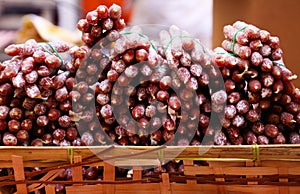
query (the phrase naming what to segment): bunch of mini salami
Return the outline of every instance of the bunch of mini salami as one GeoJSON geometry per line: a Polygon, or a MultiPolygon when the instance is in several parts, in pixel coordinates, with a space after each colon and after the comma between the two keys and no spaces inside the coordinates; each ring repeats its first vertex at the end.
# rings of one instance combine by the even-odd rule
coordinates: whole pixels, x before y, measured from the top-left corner
{"type": "Polygon", "coordinates": [[[279,44],[279,38],[271,35],[268,31],[260,29],[252,25],[238,21],[231,25],[224,26],[224,33],[225,39],[222,43],[222,47],[216,48],[214,51],[213,61],[219,67],[223,77],[228,98],[224,116],[222,119],[224,133],[226,133],[228,138],[228,142],[235,144],[270,144],[299,143],[299,121],[300,116],[299,95],[299,89],[295,87],[292,81],[298,77],[286,68],[283,62],[282,57],[283,52],[279,44]]]}

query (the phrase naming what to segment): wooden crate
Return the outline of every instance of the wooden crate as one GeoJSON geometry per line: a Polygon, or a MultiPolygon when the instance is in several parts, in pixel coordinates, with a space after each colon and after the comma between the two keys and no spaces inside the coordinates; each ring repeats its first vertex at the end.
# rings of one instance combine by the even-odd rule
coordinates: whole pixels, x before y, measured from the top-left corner
{"type": "Polygon", "coordinates": [[[274,194],[300,193],[300,145],[274,145],[258,146],[223,146],[179,147],[175,146],[149,147],[1,147],[0,162],[0,168],[14,168],[14,175],[10,176],[0,177],[0,187],[9,184],[15,184],[18,194],[29,193],[37,189],[45,187],[46,194],[55,194],[55,184],[60,183],[66,184],[66,194],[72,194],[76,193],[103,194],[161,193],[166,194],[196,193],[211,194],[215,193],[246,194],[268,192],[274,194]],[[169,159],[184,160],[184,173],[162,173],[155,177],[143,177],[141,169],[145,166],[159,166],[164,161],[169,159]],[[103,166],[103,180],[94,181],[82,180],[82,166],[103,166]],[[115,176],[115,166],[130,166],[133,170],[132,178],[124,180],[118,180],[115,176]],[[73,181],[60,181],[54,180],[62,170],[71,167],[73,175],[73,181]],[[44,170],[34,172],[25,172],[24,167],[40,167],[44,170]],[[36,181],[29,178],[39,172],[43,177],[36,181]],[[206,161],[207,166],[195,166],[194,161],[206,161]]]}

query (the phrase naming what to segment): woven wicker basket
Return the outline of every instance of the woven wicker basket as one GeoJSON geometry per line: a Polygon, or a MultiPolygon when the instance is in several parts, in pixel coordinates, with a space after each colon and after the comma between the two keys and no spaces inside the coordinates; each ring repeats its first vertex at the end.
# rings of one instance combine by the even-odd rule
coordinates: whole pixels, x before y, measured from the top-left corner
{"type": "Polygon", "coordinates": [[[0,187],[6,185],[16,185],[18,194],[29,193],[44,187],[47,194],[55,194],[55,184],[61,183],[66,185],[66,193],[71,194],[78,193],[82,194],[86,193],[91,194],[110,194],[155,193],[159,194],[200,193],[210,194],[217,193],[261,193],[268,192],[274,194],[300,193],[300,145],[268,145],[266,146],[217,146],[207,147],[203,146],[199,147],[118,147],[1,147],[0,164],[0,168],[13,168],[15,174],[10,176],[0,177],[0,187]],[[155,177],[143,177],[142,168],[146,166],[159,166],[163,160],[169,159],[183,160],[184,164],[184,173],[162,173],[155,177]],[[103,166],[103,180],[94,181],[82,180],[82,166],[103,166]],[[132,177],[127,179],[118,179],[115,175],[115,165],[120,166],[132,167],[133,171],[132,177]],[[58,181],[54,179],[66,168],[72,168],[73,181],[58,181]],[[32,172],[25,172],[24,167],[41,167],[42,171],[32,172]],[[203,166],[194,165],[194,161],[200,161],[205,161],[209,165],[203,166]],[[38,173],[43,176],[38,180],[29,179],[38,173]],[[183,150],[178,156],[178,149],[183,150]]]}

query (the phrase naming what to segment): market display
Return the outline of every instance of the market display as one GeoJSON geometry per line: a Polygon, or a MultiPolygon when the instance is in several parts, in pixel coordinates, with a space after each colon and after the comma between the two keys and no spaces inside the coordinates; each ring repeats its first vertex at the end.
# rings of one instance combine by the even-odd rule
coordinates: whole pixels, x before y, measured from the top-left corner
{"type": "MultiPolygon", "coordinates": [[[[159,40],[151,40],[140,26],[126,27],[121,15],[121,7],[114,3],[110,8],[100,4],[96,10],[87,13],[86,17],[79,20],[77,27],[82,33],[83,46],[69,45],[63,42],[54,42],[40,43],[31,39],[22,44],[11,44],[4,51],[11,59],[0,62],[0,125],[1,145],[8,146],[79,146],[126,145],[143,146],[172,145],[178,146],[227,145],[300,144],[299,130],[300,116],[300,90],[294,86],[293,81],[298,77],[284,65],[283,54],[278,37],[271,35],[268,31],[240,21],[224,26],[224,39],[220,46],[212,50],[206,49],[202,42],[175,26],[159,31],[159,40]]],[[[143,176],[150,176],[158,172],[183,172],[183,161],[172,161],[157,169],[148,169],[143,172],[143,176]]],[[[99,167],[84,167],[84,180],[101,180],[103,168],[99,167]]],[[[58,178],[58,180],[71,180],[72,172],[68,167],[58,178]]],[[[126,176],[128,171],[120,168],[116,170],[119,176],[126,176]]],[[[64,193],[64,185],[56,185],[57,193],[64,193]]],[[[6,175],[11,171],[6,169],[6,175]]],[[[198,164],[205,165],[205,161],[198,164]]]]}
{"type": "Polygon", "coordinates": [[[224,27],[224,40],[220,47],[210,51],[203,46],[201,42],[175,26],[159,31],[159,40],[150,40],[139,26],[126,28],[121,16],[121,7],[115,4],[109,7],[101,5],[94,11],[87,13],[86,18],[80,19],[77,26],[83,33],[82,39],[86,46],[70,46],[61,42],[38,43],[32,39],[23,44],[14,44],[7,47],[4,52],[13,58],[1,63],[1,128],[3,145],[110,145],[114,143],[121,145],[197,145],[258,144],[299,143],[298,123],[299,117],[299,91],[291,82],[298,77],[285,67],[282,61],[282,51],[279,45],[279,38],[266,31],[240,21],[224,27]],[[66,52],[69,57],[62,58],[66,52]]]}

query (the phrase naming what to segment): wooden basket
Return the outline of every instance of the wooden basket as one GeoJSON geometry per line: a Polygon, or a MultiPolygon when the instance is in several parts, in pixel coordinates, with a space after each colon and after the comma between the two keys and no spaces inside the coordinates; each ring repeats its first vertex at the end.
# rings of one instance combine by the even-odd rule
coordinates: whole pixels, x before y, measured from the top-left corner
{"type": "Polygon", "coordinates": [[[143,193],[160,194],[203,193],[207,194],[222,193],[235,193],[239,194],[262,193],[267,192],[274,194],[300,193],[300,145],[282,145],[248,146],[223,146],[179,147],[175,146],[149,147],[1,147],[0,162],[0,168],[13,168],[14,172],[13,176],[0,177],[0,187],[9,184],[15,184],[18,194],[25,194],[44,187],[47,194],[55,194],[55,184],[60,183],[66,184],[66,194],[73,194],[99,194],[126,194],[143,193]],[[162,173],[155,177],[142,177],[142,168],[146,166],[160,166],[161,162],[169,159],[184,160],[184,173],[162,173]],[[103,166],[103,180],[93,181],[82,180],[82,166],[103,166]],[[133,170],[132,178],[124,180],[115,179],[115,166],[131,166],[133,170]],[[72,167],[73,181],[56,181],[55,178],[67,167],[72,167]],[[44,170],[34,172],[25,172],[24,167],[40,167],[44,170]],[[195,166],[193,161],[207,161],[208,166],[195,166]],[[43,177],[38,180],[28,179],[36,173],[42,173],[43,177]]]}

